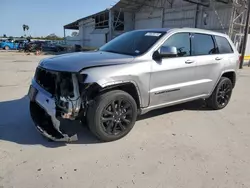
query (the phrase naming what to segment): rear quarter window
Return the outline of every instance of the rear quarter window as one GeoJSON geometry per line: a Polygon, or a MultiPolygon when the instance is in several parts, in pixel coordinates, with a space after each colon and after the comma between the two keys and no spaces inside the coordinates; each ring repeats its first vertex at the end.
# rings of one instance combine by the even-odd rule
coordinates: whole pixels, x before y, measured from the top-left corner
{"type": "Polygon", "coordinates": [[[233,53],[233,50],[230,44],[226,38],[224,37],[219,36],[215,36],[215,38],[219,51],[220,55],[221,54],[233,53]]]}

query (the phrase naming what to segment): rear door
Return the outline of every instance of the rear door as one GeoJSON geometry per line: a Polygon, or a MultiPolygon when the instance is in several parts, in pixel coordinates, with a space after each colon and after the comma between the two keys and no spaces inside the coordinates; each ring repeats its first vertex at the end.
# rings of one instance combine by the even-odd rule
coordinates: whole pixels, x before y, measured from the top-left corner
{"type": "Polygon", "coordinates": [[[224,60],[222,55],[218,54],[218,48],[215,41],[214,37],[212,35],[197,33],[192,33],[191,42],[191,46],[192,54],[195,58],[197,63],[197,67],[195,72],[195,76],[197,80],[196,90],[196,94],[203,95],[207,95],[210,93],[214,86],[217,81],[218,77],[220,77],[221,71],[223,68],[223,60],[224,60]]]}
{"type": "Polygon", "coordinates": [[[215,40],[218,47],[218,51],[220,55],[217,56],[221,58],[221,63],[225,64],[224,65],[224,70],[237,70],[239,66],[239,56],[237,52],[235,54],[233,49],[227,38],[226,38],[222,36],[214,36],[215,40]]]}

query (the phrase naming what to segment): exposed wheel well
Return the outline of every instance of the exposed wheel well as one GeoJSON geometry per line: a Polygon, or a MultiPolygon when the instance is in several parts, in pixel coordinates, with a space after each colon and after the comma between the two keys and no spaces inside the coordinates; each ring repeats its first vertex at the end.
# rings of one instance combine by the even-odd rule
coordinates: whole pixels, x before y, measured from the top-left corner
{"type": "Polygon", "coordinates": [[[133,83],[126,83],[122,84],[116,85],[105,87],[107,88],[104,88],[99,92],[104,93],[105,93],[112,90],[121,90],[128,93],[129,94],[133,97],[137,105],[137,108],[140,109],[140,100],[139,95],[135,86],[133,83]]]}
{"type": "Polygon", "coordinates": [[[235,72],[227,72],[223,74],[222,77],[226,77],[230,79],[233,85],[233,89],[235,86],[236,80],[236,76],[235,72]]]}
{"type": "Polygon", "coordinates": [[[90,87],[86,87],[86,86],[90,85],[88,84],[87,83],[85,87],[83,87],[83,91],[85,91],[86,92],[82,95],[87,95],[87,98],[91,100],[92,99],[93,99],[97,96],[101,94],[103,94],[113,90],[121,90],[128,93],[129,94],[133,97],[137,105],[138,109],[140,109],[140,102],[139,93],[138,93],[136,88],[134,84],[129,82],[128,83],[124,83],[115,85],[107,86],[108,87],[101,88],[101,86],[96,83],[91,84],[90,87]]]}
{"type": "MultiPolygon", "coordinates": [[[[136,103],[138,109],[140,109],[141,106],[139,94],[137,90],[135,85],[133,83],[127,82],[129,83],[124,83],[116,85],[106,86],[108,87],[103,88],[99,85],[96,83],[91,83],[83,84],[81,87],[81,94],[83,101],[87,102],[87,104],[92,101],[98,96],[113,90],[121,90],[128,93],[129,94],[133,97],[136,103]]],[[[81,117],[85,114],[86,116],[86,110],[82,110],[79,116],[80,117],[81,117]]],[[[84,121],[84,117],[82,120],[84,121]]]]}

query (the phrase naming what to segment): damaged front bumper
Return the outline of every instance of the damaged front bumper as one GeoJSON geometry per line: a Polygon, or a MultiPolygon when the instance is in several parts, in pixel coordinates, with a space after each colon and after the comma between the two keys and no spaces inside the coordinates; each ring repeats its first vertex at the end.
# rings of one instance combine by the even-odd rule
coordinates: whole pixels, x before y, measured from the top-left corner
{"type": "MultiPolygon", "coordinates": [[[[76,121],[62,118],[61,117],[57,115],[57,108],[55,100],[50,93],[49,93],[45,90],[44,90],[33,78],[31,88],[32,86],[35,90],[35,96],[29,98],[31,99],[30,104],[30,113],[33,120],[38,131],[43,135],[51,140],[56,141],[64,141],[69,142],[78,140],[77,133],[77,129],[76,121]]],[[[29,95],[30,97],[30,92],[29,95]]]]}

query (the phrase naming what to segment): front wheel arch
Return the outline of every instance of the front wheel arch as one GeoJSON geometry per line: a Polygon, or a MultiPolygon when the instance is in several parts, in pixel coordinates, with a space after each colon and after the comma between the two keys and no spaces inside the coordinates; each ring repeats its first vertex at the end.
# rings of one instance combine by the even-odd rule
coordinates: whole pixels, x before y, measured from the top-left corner
{"type": "Polygon", "coordinates": [[[120,90],[125,92],[131,95],[134,99],[137,105],[137,108],[140,109],[142,104],[141,102],[141,98],[139,89],[134,83],[130,82],[122,82],[124,83],[110,85],[103,87],[101,87],[98,83],[94,83],[90,84],[92,86],[90,87],[89,87],[87,92],[90,100],[93,99],[99,95],[102,94],[106,93],[113,90],[120,90]]]}
{"type": "Polygon", "coordinates": [[[130,82],[126,82],[128,83],[124,83],[115,85],[108,86],[102,89],[101,92],[107,92],[113,90],[120,90],[125,92],[131,95],[134,99],[137,105],[137,108],[140,109],[141,105],[141,98],[139,93],[139,89],[135,86],[136,85],[130,82]]]}

